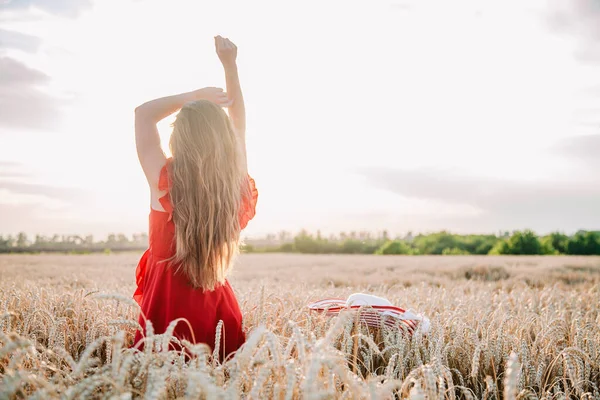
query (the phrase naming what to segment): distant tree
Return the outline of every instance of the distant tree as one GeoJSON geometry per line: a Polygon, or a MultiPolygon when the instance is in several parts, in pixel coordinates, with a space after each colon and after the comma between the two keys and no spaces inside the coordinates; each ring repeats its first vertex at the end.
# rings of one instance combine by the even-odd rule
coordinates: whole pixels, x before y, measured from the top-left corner
{"type": "Polygon", "coordinates": [[[80,247],[84,244],[85,240],[81,235],[75,235],[71,237],[74,244],[78,247],[80,247]]]}
{"type": "Polygon", "coordinates": [[[364,253],[365,244],[362,241],[358,240],[349,239],[341,243],[340,251],[345,254],[359,254],[364,253]]]}
{"type": "Polygon", "coordinates": [[[21,232],[17,234],[16,245],[18,248],[24,248],[28,246],[28,239],[26,233],[22,232],[21,232]]]}
{"type": "Polygon", "coordinates": [[[444,249],[449,248],[462,248],[462,245],[455,235],[453,235],[445,231],[427,235],[419,235],[414,238],[412,245],[414,248],[418,249],[420,254],[428,254],[441,255],[444,249]]]}
{"type": "Polygon", "coordinates": [[[561,254],[559,251],[554,248],[552,239],[548,236],[547,236],[540,238],[541,249],[543,255],[557,255],[561,254]]]}
{"type": "Polygon", "coordinates": [[[84,239],[83,245],[89,248],[93,247],[94,243],[94,239],[93,235],[87,235],[84,239]]]}
{"type": "Polygon", "coordinates": [[[567,253],[573,255],[600,255],[600,236],[597,232],[589,231],[578,231],[574,236],[570,238],[567,244],[567,253]]]}
{"type": "Polygon", "coordinates": [[[9,248],[10,246],[10,242],[9,237],[6,237],[0,236],[0,249],[5,250],[9,248]]]}
{"type": "Polygon", "coordinates": [[[282,243],[283,243],[289,240],[289,236],[288,232],[284,231],[280,231],[278,235],[278,240],[282,243]]]}
{"type": "Polygon", "coordinates": [[[240,252],[243,253],[252,253],[256,252],[256,250],[253,245],[247,244],[242,244],[240,247],[240,252]]]}
{"type": "Polygon", "coordinates": [[[106,243],[109,246],[113,246],[117,244],[118,243],[117,238],[115,234],[109,234],[107,238],[106,243]]]}
{"type": "Polygon", "coordinates": [[[530,230],[523,231],[516,231],[507,239],[498,242],[490,252],[490,254],[510,255],[537,255],[544,254],[544,250],[536,234],[530,230]]]}
{"type": "Polygon", "coordinates": [[[491,255],[502,255],[511,254],[509,248],[509,246],[507,240],[501,240],[496,243],[492,249],[491,248],[488,254],[491,255]]]}
{"type": "Polygon", "coordinates": [[[387,242],[380,247],[376,252],[376,254],[383,255],[405,255],[412,254],[412,250],[411,250],[410,246],[403,241],[397,240],[393,240],[387,242]]]}
{"type": "Polygon", "coordinates": [[[553,248],[560,253],[565,254],[567,253],[567,248],[569,240],[568,236],[559,232],[554,232],[546,236],[547,240],[549,240],[552,247],[553,248]]]}
{"type": "Polygon", "coordinates": [[[473,254],[483,255],[488,254],[497,242],[498,240],[495,236],[494,239],[482,241],[475,249],[473,252],[473,254]]]}
{"type": "Polygon", "coordinates": [[[48,247],[50,240],[50,239],[42,235],[36,235],[34,241],[33,246],[36,248],[41,248],[48,247]]]}
{"type": "Polygon", "coordinates": [[[371,233],[367,231],[360,231],[359,234],[359,240],[363,241],[367,241],[371,240],[371,233]]]}
{"type": "Polygon", "coordinates": [[[294,252],[294,244],[292,243],[286,243],[281,246],[277,250],[281,252],[288,253],[294,252]]]}
{"type": "Polygon", "coordinates": [[[117,235],[117,240],[118,244],[122,246],[127,246],[125,245],[129,244],[129,240],[126,235],[125,235],[121,233],[117,235]]]}
{"type": "Polygon", "coordinates": [[[307,231],[303,230],[294,238],[294,249],[299,252],[302,253],[315,254],[320,252],[318,246],[316,242],[311,235],[309,235],[307,231]]]}
{"type": "Polygon", "coordinates": [[[469,235],[463,236],[459,235],[455,235],[455,239],[456,239],[459,246],[458,248],[471,254],[488,254],[489,252],[494,246],[499,239],[494,235],[469,235]]]}

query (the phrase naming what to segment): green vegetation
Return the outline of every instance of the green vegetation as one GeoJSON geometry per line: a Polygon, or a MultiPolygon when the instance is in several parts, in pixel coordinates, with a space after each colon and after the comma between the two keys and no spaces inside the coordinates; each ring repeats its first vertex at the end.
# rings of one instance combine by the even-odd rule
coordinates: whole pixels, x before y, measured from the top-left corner
{"type": "Polygon", "coordinates": [[[95,241],[92,235],[83,236],[77,235],[54,235],[50,237],[40,235],[36,235],[34,239],[30,240],[25,233],[21,232],[15,236],[11,235],[4,236],[0,234],[0,253],[29,253],[52,252],[63,252],[73,254],[87,254],[93,252],[104,252],[134,250],[139,250],[146,249],[148,245],[148,235],[145,233],[135,234],[130,238],[123,234],[110,234],[104,241],[95,241]]]}
{"type": "Polygon", "coordinates": [[[375,254],[386,255],[406,255],[415,254],[415,251],[405,242],[401,240],[389,240],[382,245],[376,250],[375,254]]]}
{"type": "MultiPolygon", "coordinates": [[[[263,253],[274,252],[316,254],[368,254],[391,255],[559,255],[600,255],[600,231],[579,231],[571,236],[555,231],[543,237],[530,230],[525,230],[497,235],[459,235],[445,231],[414,236],[410,233],[403,237],[390,238],[386,231],[375,236],[368,232],[353,232],[325,237],[319,232],[315,235],[303,230],[294,236],[286,232],[269,236],[263,240],[248,241],[241,249],[247,253],[263,253]]],[[[0,236],[0,253],[12,252],[17,253],[25,252],[33,253],[57,251],[75,254],[83,254],[91,252],[104,252],[147,249],[149,237],[145,234],[134,235],[131,239],[122,234],[113,234],[103,241],[94,241],[92,236],[79,236],[73,235],[48,237],[37,235],[34,240],[29,240],[26,234],[20,233],[15,236],[0,236]]]]}
{"type": "Polygon", "coordinates": [[[385,232],[376,238],[365,232],[357,234],[353,232],[349,235],[344,233],[326,238],[320,234],[312,235],[304,231],[292,238],[288,236],[288,240],[284,243],[273,244],[275,237],[261,245],[254,243],[243,246],[244,251],[249,253],[266,252],[288,252],[314,254],[326,254],[330,253],[343,254],[414,255],[561,255],[600,255],[600,231],[580,231],[572,236],[557,232],[541,237],[531,230],[526,230],[498,235],[458,235],[445,231],[428,234],[421,234],[414,237],[410,234],[402,238],[389,239],[385,232]]]}

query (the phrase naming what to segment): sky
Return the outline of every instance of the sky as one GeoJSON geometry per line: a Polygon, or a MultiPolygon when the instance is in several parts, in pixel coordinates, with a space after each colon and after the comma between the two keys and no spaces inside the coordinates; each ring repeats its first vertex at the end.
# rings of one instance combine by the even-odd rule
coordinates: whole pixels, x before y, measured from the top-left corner
{"type": "MultiPolygon", "coordinates": [[[[0,0],[0,234],[107,234],[115,231],[130,234],[148,230],[149,190],[136,156],[133,126],[134,107],[150,99],[209,86],[225,87],[224,76],[214,49],[214,35],[227,36],[238,45],[238,64],[246,103],[248,163],[260,191],[257,215],[243,234],[248,237],[304,229],[329,233],[348,231],[430,232],[444,229],[459,233],[491,233],[521,229],[573,232],[579,229],[600,229],[600,1],[482,0],[261,1],[139,0],[0,0]]],[[[169,140],[171,117],[158,124],[163,143],[169,140]]]]}

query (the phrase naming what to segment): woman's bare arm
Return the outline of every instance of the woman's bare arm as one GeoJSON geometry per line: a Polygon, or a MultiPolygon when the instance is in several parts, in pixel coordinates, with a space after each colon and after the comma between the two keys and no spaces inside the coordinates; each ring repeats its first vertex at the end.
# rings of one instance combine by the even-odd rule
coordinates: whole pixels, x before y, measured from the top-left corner
{"type": "Polygon", "coordinates": [[[228,39],[220,36],[215,36],[215,45],[216,51],[223,66],[225,72],[227,92],[231,103],[228,109],[230,118],[235,130],[240,136],[243,147],[243,153],[245,159],[246,153],[245,139],[246,125],[245,106],[241,88],[236,60],[237,56],[237,48],[235,44],[228,39]]]}
{"type": "Polygon", "coordinates": [[[157,191],[160,171],[167,160],[161,147],[159,134],[156,124],[161,120],[179,110],[184,105],[189,102],[202,99],[209,100],[221,106],[228,106],[230,103],[226,93],[220,88],[209,87],[176,95],[164,97],[147,102],[139,106],[135,110],[135,133],[137,154],[141,165],[152,191],[157,191]]]}

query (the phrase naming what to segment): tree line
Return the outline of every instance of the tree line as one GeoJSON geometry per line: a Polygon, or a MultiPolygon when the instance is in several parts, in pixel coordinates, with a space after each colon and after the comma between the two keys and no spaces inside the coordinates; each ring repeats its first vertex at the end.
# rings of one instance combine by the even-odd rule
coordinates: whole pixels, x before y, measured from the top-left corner
{"type": "MultiPolygon", "coordinates": [[[[484,235],[460,235],[445,231],[414,235],[410,232],[404,236],[392,238],[385,230],[375,236],[369,232],[343,232],[338,235],[323,236],[319,231],[315,235],[304,230],[295,235],[288,232],[281,232],[277,235],[269,235],[263,239],[246,240],[242,246],[242,251],[249,253],[261,253],[278,252],[312,254],[369,254],[392,255],[573,255],[600,255],[600,231],[579,231],[571,236],[557,231],[541,237],[531,230],[518,231],[484,235]]],[[[38,235],[30,239],[24,232],[16,235],[0,236],[0,253],[17,252],[72,252],[79,253],[136,250],[145,250],[148,245],[148,233],[135,234],[130,237],[123,234],[111,234],[104,240],[96,241],[92,235],[58,235],[48,236],[38,235]]]]}
{"type": "Polygon", "coordinates": [[[144,233],[134,234],[130,237],[123,234],[109,234],[105,240],[95,240],[94,235],[60,235],[56,234],[51,236],[37,235],[30,239],[25,233],[21,232],[16,235],[0,235],[0,253],[41,252],[73,252],[77,253],[100,252],[132,250],[141,250],[147,248],[148,244],[148,234],[144,233]]]}
{"type": "Polygon", "coordinates": [[[494,235],[460,235],[444,231],[414,236],[410,233],[403,237],[389,238],[386,232],[374,237],[367,234],[357,234],[323,237],[319,232],[315,235],[302,231],[291,240],[277,245],[264,244],[260,245],[247,243],[244,247],[245,252],[286,252],[316,254],[369,254],[392,255],[559,255],[600,255],[600,231],[579,231],[570,236],[557,231],[544,236],[538,236],[532,229],[494,235]]]}

